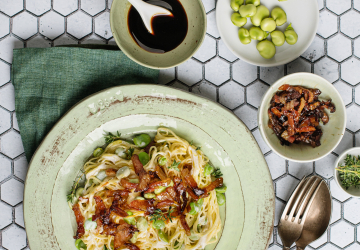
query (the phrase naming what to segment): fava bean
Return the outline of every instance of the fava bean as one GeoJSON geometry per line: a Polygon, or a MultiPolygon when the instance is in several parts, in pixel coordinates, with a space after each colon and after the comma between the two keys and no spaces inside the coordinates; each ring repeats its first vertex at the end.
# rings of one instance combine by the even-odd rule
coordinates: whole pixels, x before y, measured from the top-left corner
{"type": "Polygon", "coordinates": [[[298,38],[298,35],[297,34],[292,27],[291,22],[288,27],[286,29],[284,33],[286,42],[291,45],[293,45],[297,42],[298,38]]]}
{"type": "Polygon", "coordinates": [[[234,25],[240,27],[244,26],[247,22],[247,18],[243,17],[238,13],[233,13],[231,17],[231,20],[234,25]]]}
{"type": "Polygon", "coordinates": [[[137,221],[136,225],[139,230],[139,231],[143,232],[141,231],[146,231],[148,227],[148,223],[146,219],[144,217],[140,217],[137,221]]]}
{"type": "Polygon", "coordinates": [[[130,216],[134,214],[130,211],[126,211],[126,213],[130,216]]]}
{"type": "Polygon", "coordinates": [[[161,240],[166,243],[168,243],[169,242],[168,237],[168,235],[164,232],[162,230],[158,230],[158,234],[160,239],[161,240]]]}
{"type": "Polygon", "coordinates": [[[213,171],[214,173],[214,167],[209,164],[206,164],[204,168],[204,174],[205,176],[209,176],[213,171]]]}
{"type": "Polygon", "coordinates": [[[163,190],[164,192],[167,187],[160,186],[156,188],[154,192],[155,194],[159,194],[163,192],[163,190]]]}
{"type": "Polygon", "coordinates": [[[127,224],[132,225],[136,225],[136,221],[135,217],[128,217],[130,218],[126,217],[125,216],[124,220],[127,224]]]}
{"type": "Polygon", "coordinates": [[[137,240],[138,234],[140,233],[136,232],[135,232],[130,240],[131,243],[135,244],[137,240]]]}
{"type": "Polygon", "coordinates": [[[139,183],[139,179],[129,179],[129,182],[132,183],[138,184],[139,183]]]}
{"type": "Polygon", "coordinates": [[[238,32],[239,40],[240,38],[241,43],[245,44],[249,44],[251,42],[251,38],[248,30],[244,28],[240,28],[238,32]]]}
{"type": "Polygon", "coordinates": [[[256,13],[255,15],[251,17],[251,21],[254,26],[260,26],[261,22],[264,18],[269,17],[270,12],[269,12],[268,8],[263,5],[261,5],[257,7],[256,13]]]}
{"type": "Polygon", "coordinates": [[[116,153],[119,157],[123,158],[126,158],[126,149],[122,147],[117,148],[115,151],[115,155],[116,153]]]}
{"type": "Polygon", "coordinates": [[[260,0],[246,0],[246,4],[252,4],[256,6],[259,6],[260,4],[260,0]]]}
{"type": "Polygon", "coordinates": [[[158,161],[159,165],[162,166],[166,165],[167,162],[167,158],[163,156],[164,157],[161,157],[158,161]]]}
{"type": "Polygon", "coordinates": [[[78,197],[82,196],[84,190],[85,189],[81,187],[77,189],[75,193],[76,198],[80,198],[78,197]]]}
{"type": "Polygon", "coordinates": [[[138,154],[139,159],[141,163],[145,166],[149,161],[150,159],[149,155],[145,152],[142,152],[138,154]]]}
{"type": "Polygon", "coordinates": [[[99,147],[100,148],[96,148],[93,152],[93,156],[95,157],[97,157],[101,156],[101,154],[105,151],[103,149],[99,147]]]}
{"type": "Polygon", "coordinates": [[[285,37],[284,33],[278,30],[276,30],[270,33],[272,39],[272,43],[273,42],[275,46],[281,46],[283,45],[285,41],[285,37]]]}
{"type": "Polygon", "coordinates": [[[221,206],[225,204],[226,200],[225,195],[221,193],[216,193],[217,201],[219,206],[221,206]]]}
{"type": "Polygon", "coordinates": [[[271,12],[271,16],[275,21],[277,26],[280,26],[284,24],[287,20],[287,16],[285,12],[282,8],[278,7],[275,7],[271,12]]]}
{"type": "Polygon", "coordinates": [[[130,173],[130,168],[127,166],[125,166],[121,168],[116,172],[116,177],[119,179],[125,178],[129,176],[131,172],[130,173]]]}
{"type": "Polygon", "coordinates": [[[161,229],[165,228],[165,222],[162,220],[155,220],[153,223],[153,228],[156,229],[161,229]]]}
{"type": "Polygon", "coordinates": [[[87,249],[87,247],[85,243],[80,239],[77,239],[75,242],[75,244],[76,248],[80,250],[81,249],[87,249]]]}
{"type": "Polygon", "coordinates": [[[139,196],[134,199],[136,200],[145,200],[145,198],[140,196],[139,196]]]}
{"type": "Polygon", "coordinates": [[[153,193],[145,193],[144,196],[146,199],[151,199],[156,197],[157,196],[153,193]]]}
{"type": "Polygon", "coordinates": [[[151,141],[151,137],[147,134],[141,134],[137,136],[133,139],[134,144],[139,147],[143,148],[147,146],[151,141]]]}
{"type": "Polygon", "coordinates": [[[251,17],[255,15],[256,11],[256,6],[252,4],[248,4],[244,5],[241,5],[239,9],[239,12],[242,17],[251,17]]]}
{"type": "Polygon", "coordinates": [[[223,185],[224,186],[215,188],[215,191],[218,193],[225,193],[227,189],[227,186],[223,185]]]}
{"type": "Polygon", "coordinates": [[[276,26],[276,24],[274,20],[275,19],[270,18],[266,18],[262,20],[260,26],[263,31],[271,32],[275,30],[276,26]]]}
{"type": "Polygon", "coordinates": [[[99,171],[99,172],[96,176],[96,178],[100,180],[101,181],[102,181],[107,177],[106,172],[105,170],[101,170],[103,171],[99,171]]]}
{"type": "Polygon", "coordinates": [[[84,229],[87,231],[96,229],[97,227],[97,222],[93,221],[92,220],[90,217],[89,219],[85,221],[84,225],[84,229]]]}
{"type": "Polygon", "coordinates": [[[233,10],[237,12],[238,10],[239,12],[240,4],[241,6],[244,2],[244,0],[231,0],[230,5],[233,10]]]}
{"type": "Polygon", "coordinates": [[[275,45],[270,41],[268,40],[263,40],[258,43],[256,47],[259,52],[261,56],[267,59],[269,59],[273,57],[275,55],[276,51],[275,45]]]}
{"type": "Polygon", "coordinates": [[[260,41],[266,38],[267,34],[266,32],[262,30],[258,27],[257,27],[254,26],[249,29],[249,32],[251,39],[256,40],[260,40],[260,41]]]}

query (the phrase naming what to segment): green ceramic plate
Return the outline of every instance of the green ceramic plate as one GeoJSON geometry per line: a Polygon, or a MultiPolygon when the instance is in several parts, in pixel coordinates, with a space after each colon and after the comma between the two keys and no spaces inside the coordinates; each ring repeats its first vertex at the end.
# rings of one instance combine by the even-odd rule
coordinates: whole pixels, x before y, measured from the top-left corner
{"type": "Polygon", "coordinates": [[[267,249],[272,231],[274,218],[274,194],[272,180],[265,160],[251,133],[241,121],[232,113],[214,102],[182,91],[163,86],[138,84],[117,87],[102,91],[85,99],[74,107],[57,123],[44,140],[31,160],[25,185],[24,212],[27,235],[31,249],[42,250],[75,249],[73,236],[76,230],[75,218],[66,201],[66,196],[77,174],[87,158],[97,146],[104,144],[103,131],[120,131],[124,135],[130,135],[141,132],[154,132],[160,126],[169,127],[187,140],[193,140],[195,145],[201,146],[204,152],[215,166],[220,167],[224,175],[224,181],[228,188],[226,194],[227,199],[226,204],[221,210],[223,229],[221,237],[218,243],[206,247],[206,250],[215,249],[252,249],[256,250],[267,249]]]}

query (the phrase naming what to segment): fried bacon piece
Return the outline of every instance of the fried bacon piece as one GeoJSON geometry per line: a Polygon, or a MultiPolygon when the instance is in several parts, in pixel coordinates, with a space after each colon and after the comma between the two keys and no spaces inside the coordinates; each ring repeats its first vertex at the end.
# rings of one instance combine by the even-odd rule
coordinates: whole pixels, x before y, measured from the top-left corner
{"type": "Polygon", "coordinates": [[[187,187],[186,191],[192,199],[193,199],[197,201],[199,198],[193,191],[190,187],[187,187]]]}
{"type": "Polygon", "coordinates": [[[163,170],[162,170],[160,166],[156,165],[155,167],[155,171],[158,177],[162,180],[168,179],[167,178],[167,177],[163,170]]]}
{"type": "Polygon", "coordinates": [[[121,186],[122,186],[126,189],[132,190],[130,189],[135,189],[140,185],[136,183],[131,183],[128,178],[122,178],[120,182],[121,186]]]}
{"type": "Polygon", "coordinates": [[[169,209],[170,206],[174,207],[179,205],[178,204],[172,200],[166,200],[164,201],[160,201],[162,202],[157,203],[156,208],[159,209],[163,209],[165,208],[169,209]]]}
{"type": "Polygon", "coordinates": [[[127,217],[128,215],[124,210],[117,206],[113,204],[110,208],[110,211],[121,217],[127,217]]]}
{"type": "Polygon", "coordinates": [[[211,192],[213,190],[218,187],[221,187],[223,184],[223,178],[221,177],[219,178],[218,178],[214,181],[210,183],[207,187],[204,188],[204,192],[207,193],[211,192]]]}
{"type": "Polygon", "coordinates": [[[167,187],[165,191],[162,192],[156,196],[157,201],[162,202],[160,201],[171,200],[174,202],[176,199],[176,192],[174,187],[167,187]]]}
{"type": "Polygon", "coordinates": [[[154,141],[151,141],[144,149],[144,150],[148,155],[149,153],[149,151],[151,147],[156,145],[154,141]]]}
{"type": "Polygon", "coordinates": [[[323,109],[328,109],[331,113],[335,111],[335,107],[331,100],[323,101],[317,100],[321,92],[319,89],[309,89],[299,86],[294,86],[287,84],[285,84],[279,87],[279,91],[273,97],[270,102],[270,106],[268,110],[268,114],[269,118],[268,127],[273,130],[280,141],[281,145],[288,145],[292,143],[306,142],[314,147],[321,145],[320,141],[322,134],[319,124],[320,119],[324,125],[328,123],[329,119],[328,115],[323,109]]]}
{"type": "MultiPolygon", "coordinates": [[[[203,194],[204,192],[204,191],[198,188],[197,184],[194,179],[190,173],[190,170],[187,168],[183,168],[183,171],[182,169],[181,174],[182,178],[187,186],[190,187],[195,194],[195,195],[199,196],[203,194]]],[[[186,191],[190,194],[188,190],[186,191]]]]}
{"type": "Polygon", "coordinates": [[[180,215],[180,220],[181,224],[185,231],[188,236],[190,236],[191,235],[190,228],[185,219],[185,215],[183,214],[180,215]]]}
{"type": "Polygon", "coordinates": [[[80,204],[78,203],[74,205],[72,209],[74,212],[76,218],[77,226],[77,231],[75,237],[74,235],[74,239],[78,239],[82,237],[85,233],[84,224],[85,219],[81,212],[80,208],[80,204]]]}
{"type": "MultiPolygon", "coordinates": [[[[106,235],[110,235],[114,236],[116,235],[117,227],[118,225],[114,223],[109,223],[108,225],[104,225],[103,227],[103,231],[102,234],[106,235]]],[[[99,219],[98,221],[100,221],[99,219]]]]}
{"type": "Polygon", "coordinates": [[[132,238],[133,234],[134,233],[139,231],[135,228],[135,227],[124,222],[122,224],[118,225],[116,229],[116,233],[114,239],[114,248],[115,250],[119,250],[124,244],[132,238]]]}
{"type": "Polygon", "coordinates": [[[148,187],[149,182],[150,184],[151,179],[150,175],[144,170],[143,165],[140,161],[138,155],[133,155],[131,159],[133,163],[134,168],[137,175],[139,176],[140,180],[139,184],[135,191],[137,192],[141,192],[146,190],[148,187]]]}
{"type": "Polygon", "coordinates": [[[115,169],[109,168],[111,169],[106,169],[105,173],[106,173],[107,176],[112,177],[116,176],[116,174],[117,170],[115,169]]]}
{"type": "Polygon", "coordinates": [[[131,243],[125,243],[124,245],[130,250],[140,250],[140,248],[135,245],[131,243]]]}
{"type": "Polygon", "coordinates": [[[102,224],[109,224],[110,220],[110,209],[107,209],[102,199],[98,196],[94,196],[94,197],[96,204],[95,214],[92,217],[92,221],[99,219],[104,223],[102,224]]]}
{"type": "Polygon", "coordinates": [[[154,200],[152,199],[150,200],[133,200],[129,205],[129,207],[136,210],[143,211],[147,212],[147,214],[151,214],[153,213],[155,208],[154,205],[154,200]]]}

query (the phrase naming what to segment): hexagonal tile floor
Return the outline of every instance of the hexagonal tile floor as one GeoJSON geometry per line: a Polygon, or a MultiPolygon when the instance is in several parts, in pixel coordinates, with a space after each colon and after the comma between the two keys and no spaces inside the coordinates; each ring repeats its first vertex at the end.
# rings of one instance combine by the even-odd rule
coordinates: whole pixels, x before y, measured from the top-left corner
{"type": "MultiPolygon", "coordinates": [[[[348,148],[360,145],[360,13],[360,0],[318,0],[320,16],[319,26],[316,37],[309,47],[299,58],[283,66],[267,68],[250,65],[239,59],[230,52],[222,41],[216,26],[216,0],[202,0],[207,14],[207,32],[203,45],[192,58],[178,67],[160,71],[159,83],[175,87],[204,96],[219,103],[233,112],[248,126],[264,154],[274,181],[276,200],[275,225],[269,247],[270,250],[282,250],[282,244],[277,231],[278,220],[289,196],[303,175],[318,175],[324,178],[330,187],[333,198],[331,225],[325,234],[318,240],[310,244],[307,249],[344,249],[351,250],[360,249],[360,225],[359,200],[351,197],[343,192],[336,184],[333,178],[333,165],[338,155],[348,148]],[[301,164],[287,161],[273,153],[263,140],[257,127],[257,110],[263,93],[277,80],[283,76],[296,72],[310,72],[320,75],[333,83],[347,106],[347,129],[343,139],[333,153],[316,162],[301,164]]],[[[115,44],[109,24],[109,11],[113,0],[0,0],[0,180],[0,249],[14,250],[23,249],[28,250],[22,210],[23,188],[28,166],[25,157],[15,113],[14,90],[10,77],[13,49],[25,47],[49,47],[70,44],[115,44]]]]}

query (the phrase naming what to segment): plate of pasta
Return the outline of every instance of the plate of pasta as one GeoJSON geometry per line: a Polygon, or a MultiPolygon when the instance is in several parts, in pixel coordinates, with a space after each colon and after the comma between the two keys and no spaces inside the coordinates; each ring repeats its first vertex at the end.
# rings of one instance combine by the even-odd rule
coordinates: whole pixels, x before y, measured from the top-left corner
{"type": "Polygon", "coordinates": [[[100,92],[85,99],[72,108],[52,129],[41,144],[31,160],[25,185],[24,204],[24,217],[29,243],[31,249],[136,250],[267,249],[272,233],[274,217],[274,195],[272,181],[265,159],[251,133],[241,121],[229,111],[217,104],[204,98],[164,86],[138,84],[116,87],[100,92]]]}

